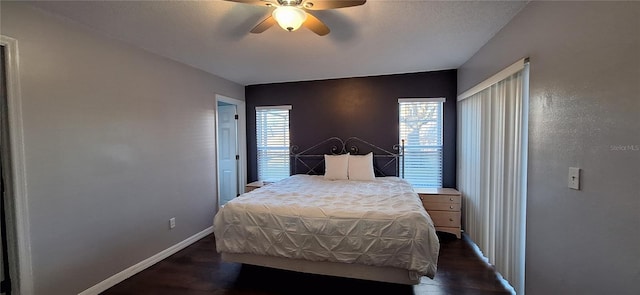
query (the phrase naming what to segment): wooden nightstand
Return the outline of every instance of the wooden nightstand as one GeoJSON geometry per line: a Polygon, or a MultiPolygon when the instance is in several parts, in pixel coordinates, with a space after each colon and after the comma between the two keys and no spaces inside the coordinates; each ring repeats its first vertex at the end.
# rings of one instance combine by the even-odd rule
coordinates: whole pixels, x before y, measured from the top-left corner
{"type": "Polygon", "coordinates": [[[414,189],[422,201],[423,205],[433,220],[436,230],[439,231],[455,234],[457,238],[461,238],[461,194],[457,190],[450,188],[440,188],[436,189],[426,188],[414,188],[414,189]]]}
{"type": "Polygon", "coordinates": [[[245,193],[247,193],[254,190],[264,186],[268,184],[267,182],[261,181],[253,181],[255,182],[248,183],[245,187],[245,193]]]}

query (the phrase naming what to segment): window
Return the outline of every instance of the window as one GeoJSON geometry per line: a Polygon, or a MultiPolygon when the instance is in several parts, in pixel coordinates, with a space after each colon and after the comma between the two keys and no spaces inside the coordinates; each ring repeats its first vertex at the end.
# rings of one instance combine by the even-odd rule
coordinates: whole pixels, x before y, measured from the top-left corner
{"type": "Polygon", "coordinates": [[[289,154],[290,150],[289,123],[289,112],[292,106],[281,106],[256,107],[256,127],[258,180],[276,181],[290,176],[290,159],[289,154]]]}
{"type": "Polygon", "coordinates": [[[400,140],[405,140],[404,153],[404,178],[415,187],[442,187],[442,153],[443,131],[443,108],[444,98],[410,98],[408,99],[399,99],[400,140]]]}

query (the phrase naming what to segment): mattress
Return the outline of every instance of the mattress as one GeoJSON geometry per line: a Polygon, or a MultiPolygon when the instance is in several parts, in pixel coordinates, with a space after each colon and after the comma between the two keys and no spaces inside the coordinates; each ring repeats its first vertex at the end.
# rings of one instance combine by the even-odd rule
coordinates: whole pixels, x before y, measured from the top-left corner
{"type": "Polygon", "coordinates": [[[390,267],[406,269],[414,279],[424,275],[433,278],[436,272],[439,244],[432,221],[410,184],[398,177],[380,177],[373,181],[326,180],[321,176],[295,175],[288,178],[242,195],[227,203],[215,216],[214,223],[217,251],[228,253],[242,253],[308,260],[390,267]]]}

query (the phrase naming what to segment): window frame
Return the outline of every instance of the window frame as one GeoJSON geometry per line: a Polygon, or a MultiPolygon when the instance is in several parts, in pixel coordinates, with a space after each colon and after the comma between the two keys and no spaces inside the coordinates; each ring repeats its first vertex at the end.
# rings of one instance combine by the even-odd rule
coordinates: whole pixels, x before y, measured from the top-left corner
{"type": "MultiPolygon", "coordinates": [[[[404,141],[403,152],[403,171],[402,176],[415,187],[428,188],[441,188],[443,184],[444,132],[444,108],[445,98],[398,98],[398,121],[399,141],[404,141]],[[411,144],[416,140],[411,140],[408,130],[402,130],[407,128],[403,122],[403,105],[414,104],[417,103],[437,103],[437,116],[427,121],[437,120],[435,126],[425,127],[432,130],[421,131],[423,126],[422,124],[418,130],[418,137],[423,132],[427,132],[427,136],[435,130],[437,138],[425,140],[435,142],[435,144],[421,145],[415,145],[411,144]],[[419,167],[425,163],[413,157],[420,157],[429,162],[429,166],[434,165],[439,166],[434,169],[424,167],[419,167]]],[[[418,140],[422,141],[423,137],[418,140]]]]}
{"type": "MultiPolygon", "coordinates": [[[[259,181],[275,181],[283,179],[289,176],[291,172],[290,153],[290,133],[291,105],[279,105],[275,106],[257,106],[255,119],[256,121],[256,164],[257,176],[259,181]],[[276,130],[276,132],[282,132],[284,136],[274,141],[283,140],[284,144],[280,145],[276,144],[271,145],[265,142],[266,138],[274,139],[273,135],[267,135],[261,134],[267,126],[261,127],[261,120],[267,120],[261,118],[263,112],[266,117],[268,111],[273,111],[275,116],[278,112],[284,115],[285,110],[287,115],[286,122],[286,130],[276,130]],[[282,166],[271,167],[269,170],[263,166],[264,161],[272,161],[273,159],[277,163],[281,160],[282,166]],[[268,151],[272,151],[272,156],[260,156],[268,151]]],[[[273,127],[285,127],[276,125],[273,127]]]]}

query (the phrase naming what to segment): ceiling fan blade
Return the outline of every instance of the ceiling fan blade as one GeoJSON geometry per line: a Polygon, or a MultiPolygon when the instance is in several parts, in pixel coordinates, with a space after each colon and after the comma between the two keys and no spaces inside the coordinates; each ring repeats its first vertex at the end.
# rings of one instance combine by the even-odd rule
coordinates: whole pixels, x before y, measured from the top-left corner
{"type": "Polygon", "coordinates": [[[330,31],[330,29],[321,21],[310,13],[307,13],[307,18],[303,25],[304,26],[318,35],[321,36],[327,35],[330,31]]]}
{"type": "Polygon", "coordinates": [[[352,1],[344,0],[346,1],[340,0],[307,0],[301,5],[305,8],[309,10],[323,10],[341,8],[349,7],[358,6],[365,4],[367,0],[356,0],[352,1]]]}
{"type": "Polygon", "coordinates": [[[253,5],[266,6],[273,6],[277,4],[277,0],[274,4],[272,1],[268,0],[226,0],[224,1],[233,2],[247,4],[253,5]]]}
{"type": "Polygon", "coordinates": [[[276,24],[276,20],[270,15],[252,29],[250,32],[253,33],[261,33],[263,32],[275,24],[276,24]]]}

